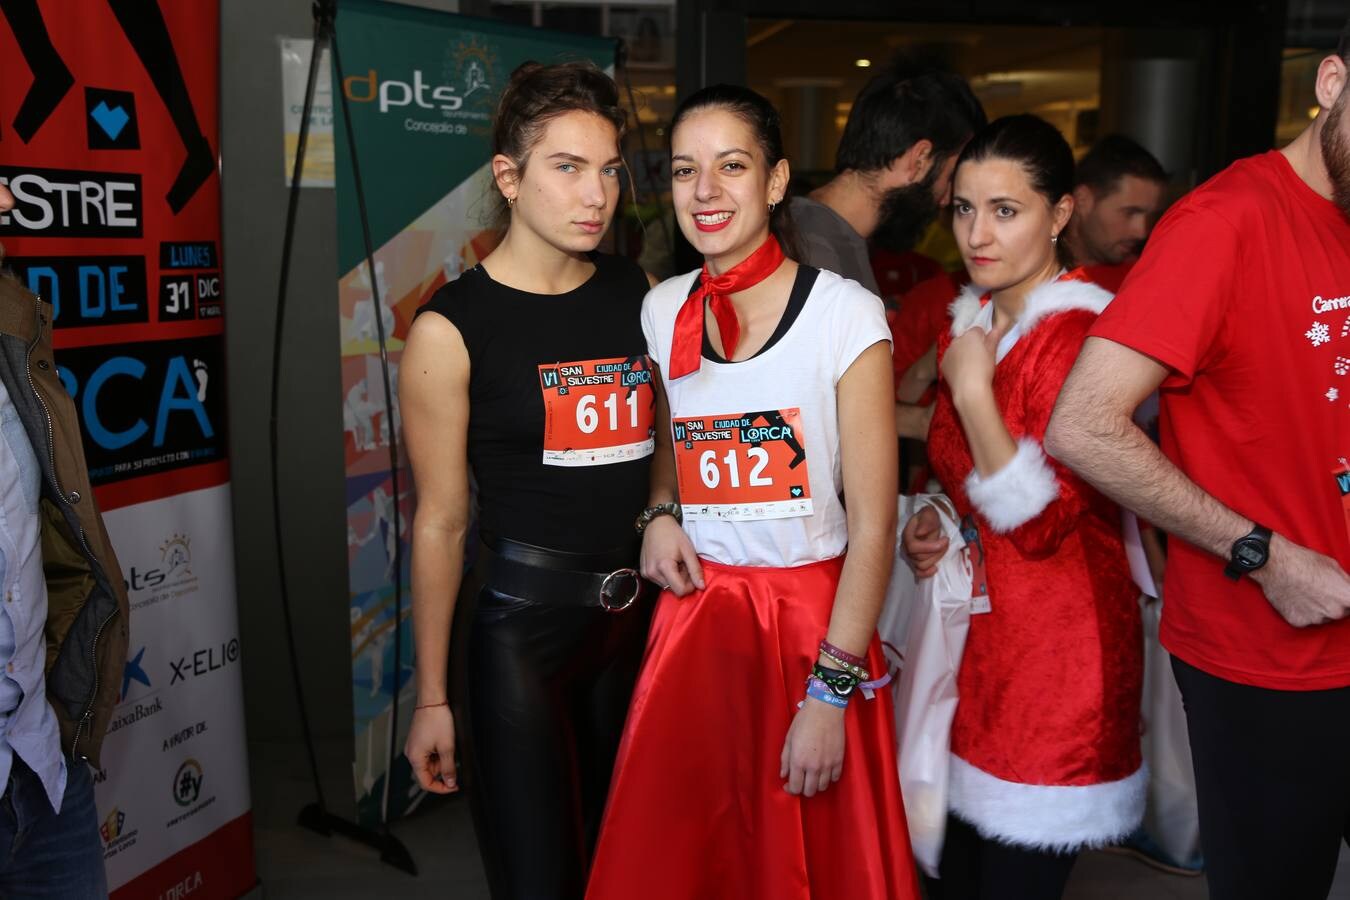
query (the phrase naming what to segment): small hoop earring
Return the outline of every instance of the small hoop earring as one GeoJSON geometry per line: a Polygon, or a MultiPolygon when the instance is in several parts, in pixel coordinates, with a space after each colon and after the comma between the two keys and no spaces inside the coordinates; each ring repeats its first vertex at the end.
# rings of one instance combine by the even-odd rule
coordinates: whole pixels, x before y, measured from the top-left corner
{"type": "Polygon", "coordinates": [[[774,212],[778,204],[778,201],[772,201],[768,203],[768,208],[770,215],[774,212]]]}
{"type": "Polygon", "coordinates": [[[506,197],[506,202],[509,208],[513,208],[516,202],[516,196],[506,197]]]}
{"type": "Polygon", "coordinates": [[[1056,234],[1052,234],[1051,239],[1051,243],[1053,244],[1057,244],[1058,239],[1058,235],[1056,234]]]}

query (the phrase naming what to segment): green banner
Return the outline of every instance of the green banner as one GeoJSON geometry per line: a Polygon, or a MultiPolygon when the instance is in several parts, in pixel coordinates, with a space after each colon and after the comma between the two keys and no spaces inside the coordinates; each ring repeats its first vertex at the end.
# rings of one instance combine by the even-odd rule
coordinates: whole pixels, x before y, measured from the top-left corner
{"type": "Polygon", "coordinates": [[[501,92],[514,68],[531,59],[544,63],[588,59],[607,69],[615,62],[613,40],[555,33],[372,0],[339,0],[336,32],[344,72],[333,77],[347,98],[376,264],[379,307],[373,302],[343,105],[336,103],[335,142],[341,340],[354,724],[354,781],[360,823],[370,825],[402,816],[423,799],[402,753],[390,759],[391,729],[398,731],[394,746],[401,751],[414,704],[409,535],[414,503],[406,460],[400,461],[399,496],[395,498],[389,462],[389,432],[378,352],[376,314],[387,336],[392,379],[396,380],[403,343],[415,312],[436,289],[478,262],[495,244],[496,236],[489,226],[491,118],[501,92]],[[396,623],[393,562],[396,542],[403,546],[403,620],[396,623]],[[395,627],[401,636],[402,665],[394,668],[395,627]],[[394,692],[399,691],[399,722],[391,721],[394,692]]]}

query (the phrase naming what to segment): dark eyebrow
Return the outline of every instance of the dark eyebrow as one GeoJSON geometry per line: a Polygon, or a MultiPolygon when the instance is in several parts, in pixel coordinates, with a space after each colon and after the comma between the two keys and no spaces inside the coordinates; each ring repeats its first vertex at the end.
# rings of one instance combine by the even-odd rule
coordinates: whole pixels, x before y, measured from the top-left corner
{"type": "MultiPolygon", "coordinates": [[[[715,156],[719,159],[734,154],[751,155],[749,151],[739,148],[731,148],[720,152],[715,156]]],[[[672,161],[679,160],[694,162],[693,158],[684,154],[677,154],[672,156],[672,161]]]]}
{"type": "Polygon", "coordinates": [[[987,202],[992,205],[997,204],[1008,204],[1023,205],[1022,201],[1017,200],[1009,197],[997,197],[991,199],[987,202]]]}
{"type": "Polygon", "coordinates": [[[590,162],[586,158],[569,153],[563,152],[556,152],[547,156],[547,159],[555,159],[569,161],[584,164],[590,162]]]}

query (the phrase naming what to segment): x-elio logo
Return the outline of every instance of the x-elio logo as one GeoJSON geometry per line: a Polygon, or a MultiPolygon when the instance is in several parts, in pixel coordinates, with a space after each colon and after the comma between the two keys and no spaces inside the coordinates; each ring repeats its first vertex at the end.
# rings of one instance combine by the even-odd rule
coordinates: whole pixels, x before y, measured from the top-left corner
{"type": "Polygon", "coordinates": [[[239,657],[239,640],[235,638],[219,646],[196,651],[190,656],[181,657],[177,661],[169,660],[172,671],[170,686],[188,678],[203,675],[237,661],[239,657]]]}

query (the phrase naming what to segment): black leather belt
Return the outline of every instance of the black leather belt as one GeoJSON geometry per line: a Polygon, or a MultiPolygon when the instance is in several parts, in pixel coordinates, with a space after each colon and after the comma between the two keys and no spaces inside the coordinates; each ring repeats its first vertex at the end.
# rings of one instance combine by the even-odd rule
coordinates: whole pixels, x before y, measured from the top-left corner
{"type": "Polygon", "coordinates": [[[557,551],[511,540],[485,536],[480,544],[478,565],[483,573],[485,583],[499,592],[524,599],[546,598],[549,603],[600,607],[610,612],[624,612],[643,594],[646,584],[632,565],[637,552],[625,551],[602,554],[582,554],[557,551]]]}

